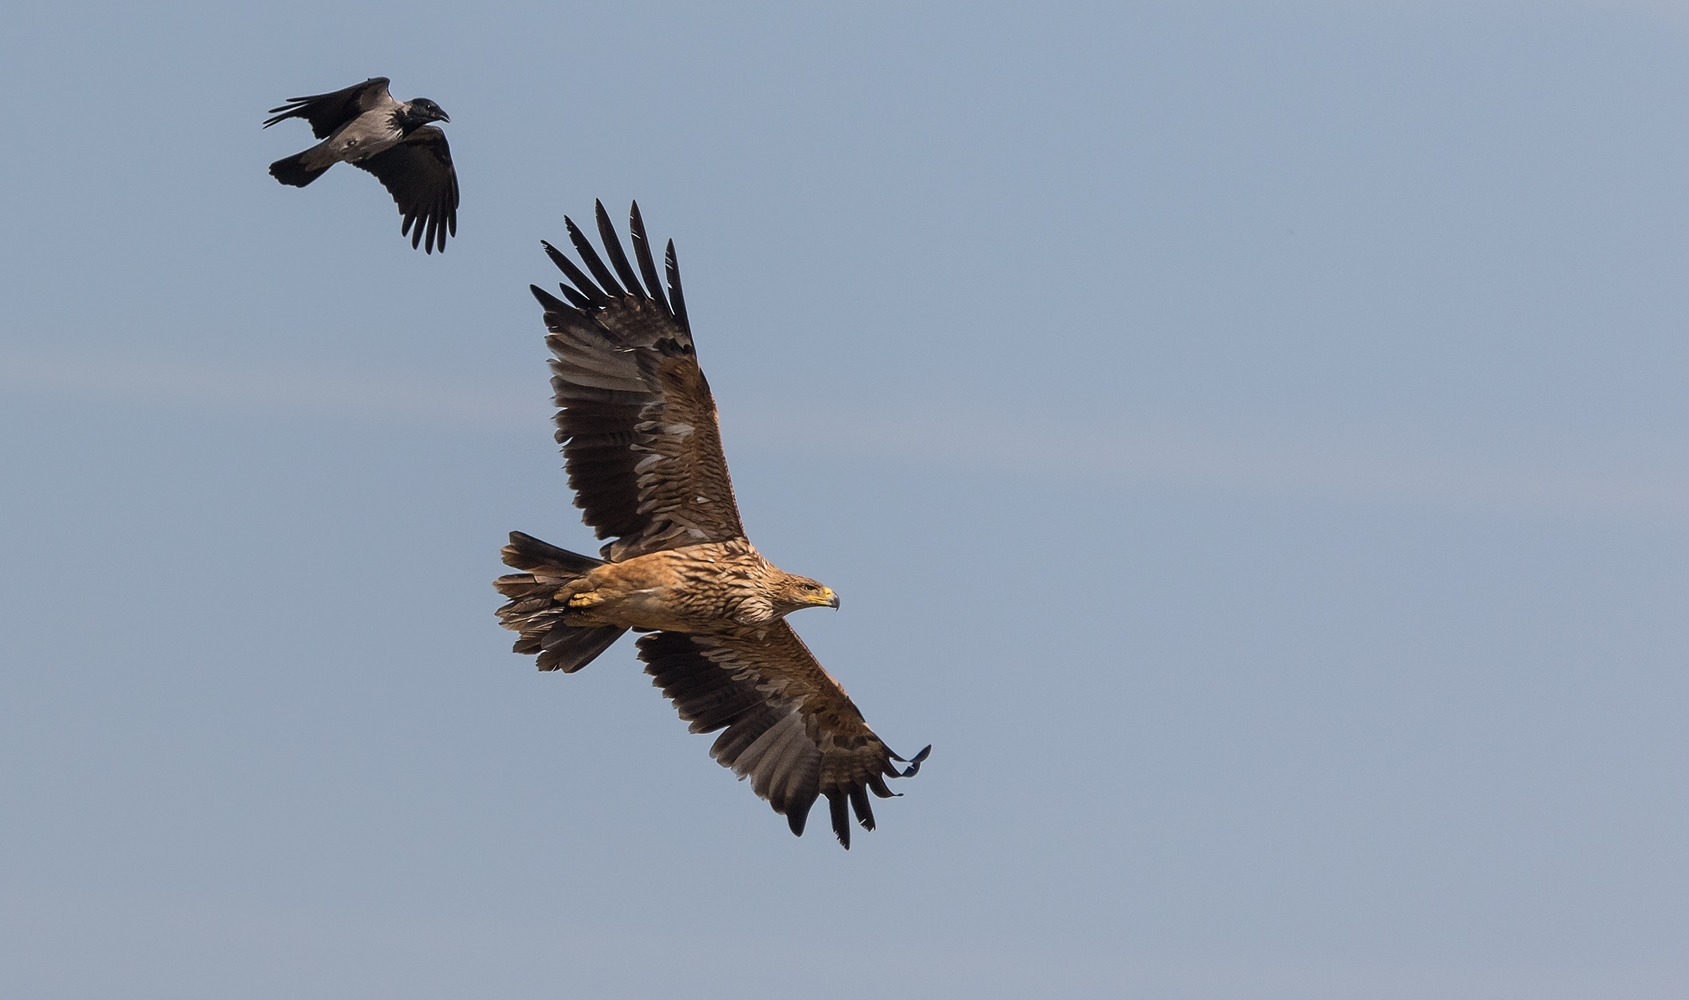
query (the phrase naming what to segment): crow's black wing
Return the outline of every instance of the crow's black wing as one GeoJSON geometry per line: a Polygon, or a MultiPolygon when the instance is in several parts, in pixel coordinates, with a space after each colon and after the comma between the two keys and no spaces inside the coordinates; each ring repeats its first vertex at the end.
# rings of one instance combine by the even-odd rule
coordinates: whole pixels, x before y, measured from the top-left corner
{"type": "Polygon", "coordinates": [[[458,183],[445,134],[433,125],[414,130],[405,140],[382,152],[354,162],[356,166],[375,175],[393,197],[404,219],[401,233],[411,235],[413,248],[420,244],[429,254],[437,248],[443,252],[448,234],[455,236],[456,212],[459,202],[458,183]]]}
{"type": "Polygon", "coordinates": [[[387,103],[395,103],[388,90],[389,78],[375,76],[360,84],[330,93],[288,99],[288,103],[269,110],[273,116],[264,122],[264,128],[289,118],[305,118],[310,124],[314,134],[319,139],[328,137],[336,128],[366,112],[387,103]]]}

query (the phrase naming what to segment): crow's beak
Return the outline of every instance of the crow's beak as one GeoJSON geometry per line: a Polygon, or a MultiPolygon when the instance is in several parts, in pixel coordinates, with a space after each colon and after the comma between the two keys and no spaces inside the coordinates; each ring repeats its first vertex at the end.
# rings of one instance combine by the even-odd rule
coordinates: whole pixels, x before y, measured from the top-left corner
{"type": "Polygon", "coordinates": [[[449,123],[450,119],[448,115],[441,110],[438,120],[449,123]]]}

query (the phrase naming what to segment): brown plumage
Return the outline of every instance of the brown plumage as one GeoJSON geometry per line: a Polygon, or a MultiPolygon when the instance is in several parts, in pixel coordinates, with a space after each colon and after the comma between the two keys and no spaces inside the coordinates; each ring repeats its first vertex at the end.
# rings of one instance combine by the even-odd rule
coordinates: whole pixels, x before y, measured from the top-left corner
{"type": "Polygon", "coordinates": [[[800,835],[816,798],[828,798],[833,830],[847,850],[851,839],[847,803],[865,829],[875,828],[867,793],[892,796],[883,778],[915,775],[930,746],[908,761],[891,752],[868,727],[855,705],[784,620],[788,613],[806,607],[839,607],[837,595],[817,581],[784,572],[761,556],[745,536],[720,442],[714,400],[695,357],[672,241],[665,252],[666,296],[636,204],[629,219],[637,273],[600,203],[596,219],[609,267],[574,222],[564,220],[585,271],[549,243],[543,247],[570,282],[559,286],[567,302],[532,286],[545,312],[559,441],[582,518],[605,543],[599,559],[576,554],[515,531],[501,554],[506,564],[524,572],[499,578],[495,587],[510,600],[498,613],[503,626],[519,633],[515,652],[535,654],[540,670],[578,671],[629,629],[651,633],[638,642],[639,657],[694,733],[724,729],[711,748],[711,756],[746,779],[800,835]]]}

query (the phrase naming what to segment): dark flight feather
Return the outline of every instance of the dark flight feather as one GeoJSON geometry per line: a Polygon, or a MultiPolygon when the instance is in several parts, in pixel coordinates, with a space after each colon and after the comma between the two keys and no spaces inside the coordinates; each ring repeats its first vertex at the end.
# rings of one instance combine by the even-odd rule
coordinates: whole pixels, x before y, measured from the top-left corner
{"type": "Polygon", "coordinates": [[[674,244],[671,238],[667,243],[665,253],[665,267],[668,280],[668,293],[672,309],[672,313],[682,329],[690,330],[680,278],[674,244]]]}
{"type": "Polygon", "coordinates": [[[661,279],[651,254],[649,242],[637,202],[633,202],[630,211],[630,237],[644,282],[651,298],[659,304],[667,314],[674,316],[664,293],[661,279]]]}
{"type": "Polygon", "coordinates": [[[631,294],[641,297],[648,297],[630,264],[616,232],[601,201],[597,201],[595,205],[596,222],[604,248],[623,286],[631,294]]]}
{"type": "Polygon", "coordinates": [[[560,312],[571,307],[544,289],[531,284],[530,288],[531,292],[544,309],[549,312],[553,311],[560,312]]]}
{"type": "Polygon", "coordinates": [[[316,138],[325,139],[341,126],[382,103],[392,100],[388,91],[390,80],[385,77],[373,77],[360,84],[329,93],[290,98],[286,104],[269,110],[272,116],[263,123],[264,129],[289,118],[302,118],[308,121],[316,138]]]}
{"type": "Polygon", "coordinates": [[[620,297],[626,294],[604,263],[585,235],[567,215],[564,221],[572,243],[601,288],[611,296],[620,297]]]}
{"type": "Polygon", "coordinates": [[[550,259],[565,275],[590,305],[601,308],[610,304],[610,298],[595,284],[565,255],[550,243],[542,240],[542,246],[550,259]]]}
{"type": "Polygon", "coordinates": [[[421,245],[429,253],[445,249],[448,234],[456,236],[456,214],[459,203],[458,183],[444,132],[431,125],[415,129],[404,140],[384,151],[354,162],[355,166],[374,174],[393,197],[403,217],[402,235],[410,234],[413,249],[421,245]]]}
{"type": "Polygon", "coordinates": [[[842,791],[831,791],[826,794],[829,805],[831,826],[838,840],[847,851],[850,847],[851,833],[845,795],[842,791]]]}

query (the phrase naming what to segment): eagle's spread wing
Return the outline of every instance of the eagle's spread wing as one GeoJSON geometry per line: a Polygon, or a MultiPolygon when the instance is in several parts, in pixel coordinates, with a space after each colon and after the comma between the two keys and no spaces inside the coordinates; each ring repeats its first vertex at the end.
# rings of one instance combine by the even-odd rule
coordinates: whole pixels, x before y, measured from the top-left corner
{"type": "Polygon", "coordinates": [[[730,540],[744,535],[721,445],[714,401],[694,353],[672,240],[665,251],[668,292],[666,298],[636,203],[631,210],[630,227],[639,272],[631,265],[603,207],[596,204],[597,225],[614,274],[573,221],[565,219],[573,243],[590,276],[549,243],[544,248],[570,281],[560,286],[567,303],[534,285],[530,288],[545,310],[558,431],[569,479],[585,521],[599,537],[613,539],[602,551],[612,561],[692,544],[730,540]]]}
{"type": "Polygon", "coordinates": [[[363,159],[354,161],[354,165],[375,175],[393,197],[403,217],[402,235],[411,235],[413,248],[420,244],[430,254],[436,247],[443,253],[448,233],[455,237],[456,212],[459,202],[459,188],[445,133],[432,125],[417,128],[402,141],[386,150],[363,159]]]}
{"type": "Polygon", "coordinates": [[[354,86],[330,93],[289,98],[288,103],[269,110],[273,116],[263,123],[265,128],[289,118],[299,117],[308,120],[316,137],[320,139],[328,137],[336,128],[366,112],[384,104],[395,103],[388,92],[389,78],[375,77],[354,86]]]}
{"type": "Polygon", "coordinates": [[[833,831],[848,850],[850,834],[847,800],[864,829],[875,828],[867,792],[890,798],[884,778],[913,776],[931,748],[926,748],[909,761],[897,756],[873,733],[850,698],[783,619],[766,628],[762,638],[659,632],[643,637],[637,645],[647,671],[695,733],[725,728],[709,751],[718,762],[751,779],[754,791],[787,818],[793,833],[801,835],[809,811],[819,795],[828,798],[833,831]],[[892,761],[911,764],[901,772],[892,761]]]}

